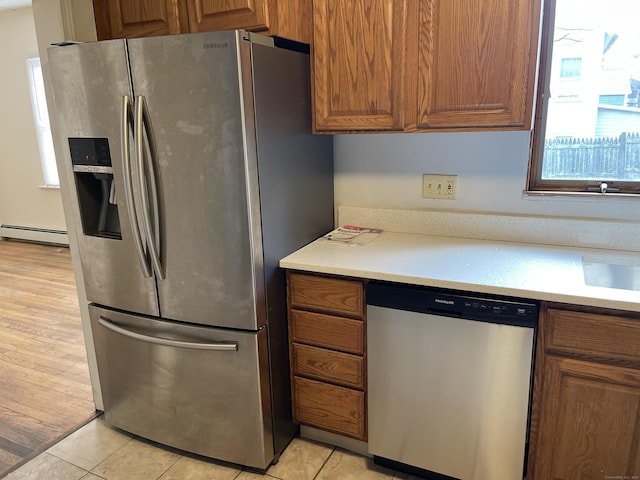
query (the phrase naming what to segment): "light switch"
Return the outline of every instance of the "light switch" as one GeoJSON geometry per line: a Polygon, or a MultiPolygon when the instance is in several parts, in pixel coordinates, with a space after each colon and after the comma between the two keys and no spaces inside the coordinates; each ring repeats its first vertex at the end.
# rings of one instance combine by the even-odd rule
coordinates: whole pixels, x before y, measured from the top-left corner
{"type": "Polygon", "coordinates": [[[457,175],[425,174],[423,176],[423,185],[422,198],[448,199],[455,199],[457,194],[457,175]]]}

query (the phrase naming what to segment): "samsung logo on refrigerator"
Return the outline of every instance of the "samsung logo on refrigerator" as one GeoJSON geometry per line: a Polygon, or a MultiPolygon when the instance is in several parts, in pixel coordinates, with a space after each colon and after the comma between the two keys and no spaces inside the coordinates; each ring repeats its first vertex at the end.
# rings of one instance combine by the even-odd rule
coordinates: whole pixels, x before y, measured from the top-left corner
{"type": "Polygon", "coordinates": [[[211,43],[204,43],[203,46],[204,49],[212,49],[227,48],[228,46],[228,42],[215,42],[211,43]]]}

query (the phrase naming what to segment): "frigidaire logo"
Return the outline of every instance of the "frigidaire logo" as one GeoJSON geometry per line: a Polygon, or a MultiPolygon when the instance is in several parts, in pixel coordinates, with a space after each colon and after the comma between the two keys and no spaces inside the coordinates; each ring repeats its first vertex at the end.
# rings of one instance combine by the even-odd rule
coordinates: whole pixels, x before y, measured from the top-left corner
{"type": "Polygon", "coordinates": [[[448,300],[437,298],[435,298],[434,300],[436,304],[437,303],[448,305],[454,305],[454,301],[452,300],[448,300]]]}
{"type": "Polygon", "coordinates": [[[203,45],[204,49],[212,49],[227,48],[228,46],[228,42],[216,42],[212,43],[206,43],[203,45]]]}

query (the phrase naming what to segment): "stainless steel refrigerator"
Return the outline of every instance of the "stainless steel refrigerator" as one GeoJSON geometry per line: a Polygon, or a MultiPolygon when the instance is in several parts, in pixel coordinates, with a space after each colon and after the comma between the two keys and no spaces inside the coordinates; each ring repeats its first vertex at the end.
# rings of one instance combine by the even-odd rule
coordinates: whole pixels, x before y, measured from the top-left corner
{"type": "Polygon", "coordinates": [[[68,224],[74,225],[89,308],[106,422],[133,434],[186,451],[252,467],[265,468],[277,458],[297,430],[291,419],[287,339],[285,276],[278,266],[279,259],[333,228],[333,183],[332,138],[311,135],[309,55],[273,46],[273,39],[240,30],[55,46],[48,50],[55,100],[54,137],[68,224]]]}

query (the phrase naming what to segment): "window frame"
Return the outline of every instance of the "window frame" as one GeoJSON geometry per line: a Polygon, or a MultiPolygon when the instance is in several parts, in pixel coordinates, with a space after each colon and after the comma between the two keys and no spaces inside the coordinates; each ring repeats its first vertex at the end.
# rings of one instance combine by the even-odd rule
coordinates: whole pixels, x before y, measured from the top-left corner
{"type": "Polygon", "coordinates": [[[34,125],[37,137],[44,186],[50,188],[59,188],[60,184],[52,138],[51,124],[49,115],[42,71],[42,62],[38,56],[33,56],[26,59],[29,83],[29,89],[33,115],[34,125]],[[40,69],[41,74],[39,79],[36,74],[36,68],[40,69]]]}
{"type": "Polygon", "coordinates": [[[527,194],[542,195],[560,195],[564,194],[577,195],[596,195],[604,197],[616,197],[630,195],[634,196],[640,194],[640,181],[632,182],[608,179],[604,178],[597,180],[541,179],[541,173],[543,165],[544,141],[544,136],[546,129],[549,92],[555,22],[556,0],[544,0],[543,17],[540,41],[540,55],[538,65],[538,80],[535,109],[534,124],[531,136],[526,192],[527,194]],[[608,190],[603,194],[601,190],[601,183],[606,183],[608,190]]]}

